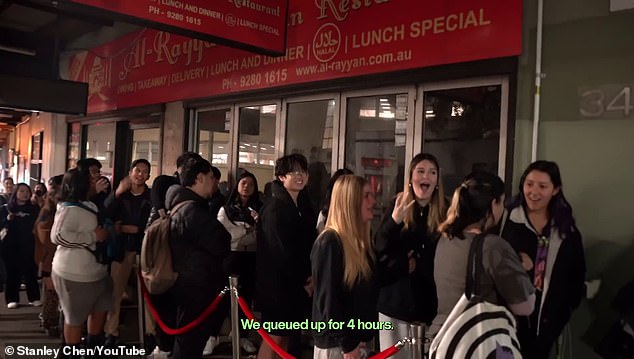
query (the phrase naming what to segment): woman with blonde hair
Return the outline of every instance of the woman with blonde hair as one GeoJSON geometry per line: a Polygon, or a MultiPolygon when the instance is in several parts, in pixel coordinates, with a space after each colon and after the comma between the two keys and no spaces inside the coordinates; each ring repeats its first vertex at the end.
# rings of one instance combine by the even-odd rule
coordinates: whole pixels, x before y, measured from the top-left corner
{"type": "MultiPolygon", "coordinates": [[[[438,236],[438,227],[445,217],[446,208],[439,163],[433,155],[426,153],[420,153],[414,157],[410,163],[406,190],[398,194],[392,208],[384,219],[374,239],[380,268],[386,275],[389,284],[381,289],[378,301],[379,320],[392,322],[395,330],[380,330],[379,337],[381,350],[385,350],[404,337],[409,336],[408,331],[410,323],[430,325],[437,312],[436,288],[433,276],[434,255],[438,236]]],[[[409,348],[403,348],[395,357],[404,358],[411,356],[409,348]]]]}
{"type": "Polygon", "coordinates": [[[311,254],[312,275],[314,286],[312,317],[313,322],[330,323],[328,322],[343,323],[343,325],[314,332],[315,343],[314,358],[325,359],[341,358],[356,359],[364,357],[366,344],[374,335],[373,328],[359,328],[358,323],[377,322],[376,300],[378,293],[378,285],[374,269],[375,261],[370,234],[370,226],[376,201],[369,184],[361,177],[352,175],[343,175],[336,181],[333,189],[328,217],[325,229],[314,243],[311,254]]]}

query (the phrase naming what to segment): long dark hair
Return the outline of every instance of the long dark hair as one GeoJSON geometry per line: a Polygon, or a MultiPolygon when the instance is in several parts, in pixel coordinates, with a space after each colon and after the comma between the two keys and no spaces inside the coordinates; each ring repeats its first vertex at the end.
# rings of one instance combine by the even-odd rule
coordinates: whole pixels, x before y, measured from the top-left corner
{"type": "Polygon", "coordinates": [[[29,190],[29,195],[25,205],[31,204],[30,198],[32,197],[32,191],[29,185],[25,183],[18,183],[15,187],[13,193],[12,193],[7,206],[10,212],[18,206],[17,199],[17,194],[20,187],[25,187],[29,190]]]}
{"type": "Polygon", "coordinates": [[[91,186],[91,179],[90,174],[87,168],[78,167],[69,170],[64,175],[62,182],[60,193],[60,201],[71,202],[80,202],[88,200],[88,197],[91,186]]]}
{"type": "Polygon", "coordinates": [[[466,227],[475,223],[479,223],[481,232],[485,233],[487,230],[486,226],[488,218],[492,215],[492,211],[491,204],[493,200],[499,201],[504,194],[504,183],[498,176],[487,172],[473,172],[467,176],[459,187],[455,190],[450,207],[447,214],[447,219],[440,225],[439,230],[449,238],[456,237],[464,239],[463,231],[466,227]]]}
{"type": "Polygon", "coordinates": [[[253,226],[255,222],[251,214],[249,207],[257,212],[262,207],[262,203],[260,197],[257,180],[254,174],[244,170],[237,179],[237,182],[230,195],[224,207],[225,212],[230,221],[234,223],[237,221],[248,223],[253,226]],[[248,198],[246,207],[242,206],[242,203],[240,199],[239,188],[240,181],[245,178],[251,178],[254,183],[254,190],[250,197],[248,198]]]}
{"type": "MultiPolygon", "coordinates": [[[[520,206],[526,210],[526,201],[523,189],[526,178],[531,171],[539,171],[548,174],[555,188],[559,188],[558,193],[552,197],[547,207],[549,219],[562,237],[563,239],[570,233],[577,230],[575,220],[572,213],[572,208],[570,204],[566,199],[564,195],[561,176],[559,168],[556,162],[550,161],[540,160],[530,164],[523,173],[520,180],[518,194],[513,197],[508,207],[511,210],[520,206]]],[[[550,226],[546,226],[544,235],[549,235],[550,226]]]]}

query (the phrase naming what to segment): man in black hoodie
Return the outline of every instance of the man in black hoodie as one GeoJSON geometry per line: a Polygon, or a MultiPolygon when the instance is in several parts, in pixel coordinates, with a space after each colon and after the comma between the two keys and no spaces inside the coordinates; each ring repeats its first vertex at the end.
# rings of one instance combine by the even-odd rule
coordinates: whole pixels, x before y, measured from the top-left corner
{"type": "MultiPolygon", "coordinates": [[[[181,186],[170,186],[166,196],[167,209],[173,208],[180,203],[187,201],[172,217],[170,242],[174,269],[179,275],[173,287],[167,292],[176,307],[176,327],[180,328],[195,320],[210,304],[224,287],[226,279],[222,264],[230,253],[230,235],[220,223],[209,215],[209,200],[213,193],[213,177],[211,163],[201,158],[191,158],[183,164],[180,174],[181,186]]],[[[172,354],[174,359],[201,358],[205,343],[211,332],[211,323],[217,313],[211,313],[199,326],[184,334],[176,335],[172,354]]]]}

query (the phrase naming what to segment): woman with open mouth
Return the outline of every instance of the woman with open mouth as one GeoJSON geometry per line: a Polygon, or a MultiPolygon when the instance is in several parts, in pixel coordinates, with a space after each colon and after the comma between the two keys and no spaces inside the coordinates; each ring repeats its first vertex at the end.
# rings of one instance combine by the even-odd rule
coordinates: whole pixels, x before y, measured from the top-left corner
{"type": "MultiPolygon", "coordinates": [[[[445,220],[446,208],[443,188],[440,178],[440,167],[436,158],[432,154],[422,153],[415,156],[410,163],[407,187],[404,192],[399,193],[383,221],[374,239],[379,268],[386,274],[389,284],[381,289],[378,300],[379,320],[392,322],[394,330],[380,330],[379,337],[381,351],[385,350],[403,338],[408,336],[409,324],[430,325],[436,315],[437,307],[436,289],[434,281],[434,257],[438,226],[445,220]]],[[[410,357],[410,350],[407,346],[396,354],[394,358],[401,359],[410,357]]]]}

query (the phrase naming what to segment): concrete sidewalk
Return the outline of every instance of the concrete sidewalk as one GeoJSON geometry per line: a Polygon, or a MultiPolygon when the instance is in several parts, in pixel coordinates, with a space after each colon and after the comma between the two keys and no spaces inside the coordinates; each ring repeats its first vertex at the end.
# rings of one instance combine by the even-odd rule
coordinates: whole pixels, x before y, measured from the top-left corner
{"type": "MultiPolygon", "coordinates": [[[[42,307],[33,307],[27,304],[28,302],[25,291],[20,292],[21,299],[19,308],[15,309],[7,309],[4,297],[4,293],[0,293],[0,358],[5,358],[5,346],[8,344],[22,344],[31,345],[56,344],[61,343],[61,339],[47,336],[44,331],[40,326],[40,320],[38,316],[42,307]]],[[[15,358],[18,356],[13,356],[10,358],[15,358]]]]}

